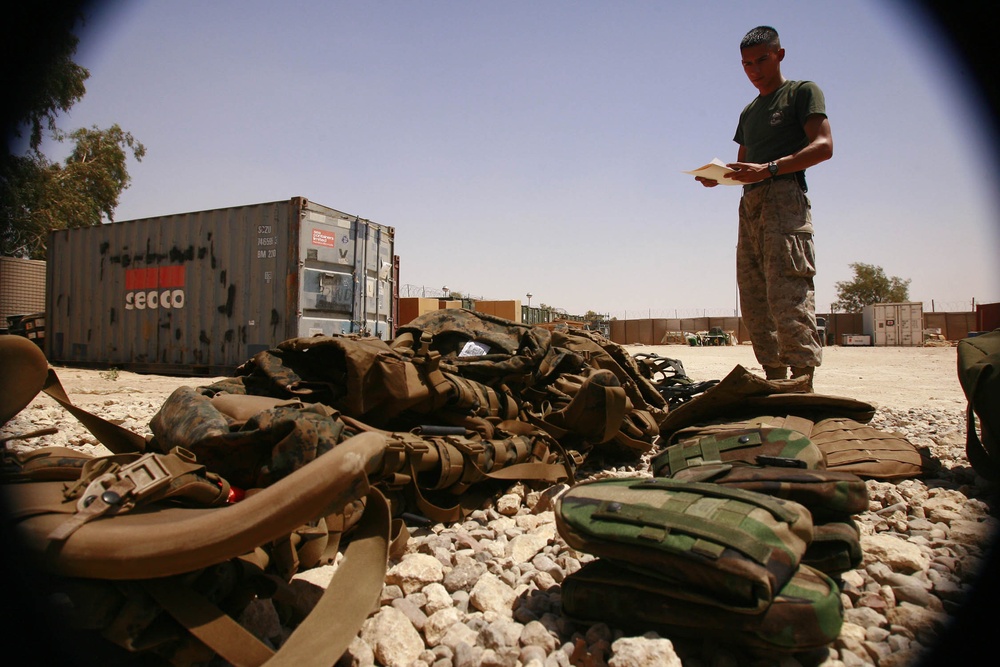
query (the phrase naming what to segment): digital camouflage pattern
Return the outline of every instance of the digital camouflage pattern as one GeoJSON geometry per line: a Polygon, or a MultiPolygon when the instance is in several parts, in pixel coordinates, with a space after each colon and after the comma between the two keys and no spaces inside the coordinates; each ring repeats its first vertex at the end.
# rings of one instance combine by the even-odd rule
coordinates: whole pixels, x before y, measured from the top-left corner
{"type": "Polygon", "coordinates": [[[231,423],[204,395],[190,388],[178,388],[168,398],[149,424],[154,436],[149,445],[151,450],[165,452],[178,446],[193,452],[199,461],[240,489],[264,488],[314,460],[354,433],[345,431],[345,424],[337,418],[337,413],[321,405],[309,405],[298,407],[276,407],[260,412],[242,424],[231,423]]]}
{"type": "Polygon", "coordinates": [[[771,182],[744,193],[739,206],[739,229],[737,247],[737,277],[743,321],[749,331],[756,358],[762,366],[815,367],[821,365],[822,351],[816,326],[814,277],[816,272],[815,252],[809,200],[793,178],[771,182]]]}
{"type": "Polygon", "coordinates": [[[751,428],[687,439],[667,447],[655,455],[651,463],[654,476],[665,477],[676,475],[687,468],[708,464],[733,461],[757,463],[760,456],[784,459],[794,465],[802,465],[810,469],[821,469],[826,467],[824,455],[816,445],[798,431],[780,428],[751,428]]]}
{"type": "Polygon", "coordinates": [[[746,613],[721,608],[708,602],[698,603],[679,596],[677,586],[673,583],[628,570],[605,560],[596,560],[564,579],[561,589],[563,611],[570,617],[586,623],[602,622],[638,634],[654,631],[668,637],[686,637],[756,649],[766,652],[800,652],[825,646],[837,638],[842,627],[843,617],[839,588],[829,577],[807,566],[800,566],[792,577],[775,596],[771,603],[757,613],[746,613]]]}
{"type": "Polygon", "coordinates": [[[570,546],[675,585],[689,599],[745,612],[757,612],[766,607],[794,573],[812,537],[812,519],[807,509],[797,503],[715,484],[690,483],[658,478],[609,478],[578,484],[562,495],[554,512],[558,531],[570,546]]]}

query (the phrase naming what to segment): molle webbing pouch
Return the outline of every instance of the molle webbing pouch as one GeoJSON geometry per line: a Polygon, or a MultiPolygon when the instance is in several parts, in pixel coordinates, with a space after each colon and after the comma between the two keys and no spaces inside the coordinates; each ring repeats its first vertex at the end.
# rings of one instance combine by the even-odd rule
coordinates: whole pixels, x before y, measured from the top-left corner
{"type": "Polygon", "coordinates": [[[663,478],[614,478],[582,483],[571,488],[560,498],[555,514],[557,529],[571,547],[613,562],[641,574],[667,582],[683,598],[746,613],[757,613],[767,606],[795,572],[812,536],[812,519],[807,509],[794,502],[710,483],[689,483],[663,478]]]}
{"type": "Polygon", "coordinates": [[[720,485],[752,491],[796,502],[806,507],[812,513],[814,524],[842,519],[868,510],[868,493],[865,481],[853,474],[841,471],[772,465],[762,466],[736,462],[689,467],[676,473],[672,478],[685,481],[711,482],[720,485]]]}
{"type": "Polygon", "coordinates": [[[734,461],[753,463],[783,464],[790,466],[812,469],[821,469],[825,467],[825,459],[819,448],[798,431],[785,428],[738,428],[689,438],[669,446],[652,458],[651,467],[654,474],[661,477],[673,476],[690,467],[734,461]]]}
{"type": "Polygon", "coordinates": [[[883,480],[896,480],[916,477],[934,468],[938,464],[924,451],[919,449],[900,434],[882,431],[848,418],[835,418],[831,417],[815,422],[807,435],[825,453],[828,469],[853,473],[860,477],[883,480]]]}
{"type": "Polygon", "coordinates": [[[832,521],[814,526],[813,539],[803,558],[803,563],[832,576],[861,566],[863,559],[863,551],[860,541],[859,527],[850,517],[839,521],[832,521]]]}
{"type": "Polygon", "coordinates": [[[822,647],[837,639],[842,626],[842,611],[839,588],[829,577],[807,566],[800,566],[764,609],[752,614],[725,609],[710,603],[699,603],[677,597],[674,584],[624,568],[603,560],[597,560],[568,576],[562,583],[562,607],[567,616],[583,622],[603,622],[637,634],[653,630],[670,637],[685,637],[735,645],[770,652],[799,652],[822,647]]]}

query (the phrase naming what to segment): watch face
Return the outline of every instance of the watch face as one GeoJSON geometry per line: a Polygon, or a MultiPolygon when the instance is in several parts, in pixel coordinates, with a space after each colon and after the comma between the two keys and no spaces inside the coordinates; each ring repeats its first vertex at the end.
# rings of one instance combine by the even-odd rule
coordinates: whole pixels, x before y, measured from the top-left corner
{"type": "Polygon", "coordinates": [[[776,175],[778,170],[778,168],[777,164],[772,162],[773,163],[769,163],[768,168],[770,172],[772,175],[776,175]]]}

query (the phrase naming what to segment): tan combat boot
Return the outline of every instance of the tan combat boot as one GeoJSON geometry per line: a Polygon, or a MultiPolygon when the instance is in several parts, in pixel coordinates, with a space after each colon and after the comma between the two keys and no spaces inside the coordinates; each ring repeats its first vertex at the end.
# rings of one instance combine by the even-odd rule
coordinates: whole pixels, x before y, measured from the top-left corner
{"type": "Polygon", "coordinates": [[[808,386],[806,391],[809,393],[813,393],[813,379],[815,372],[815,367],[791,367],[791,378],[808,377],[808,386]]]}
{"type": "Polygon", "coordinates": [[[765,377],[769,380],[783,380],[787,378],[788,367],[784,366],[764,366],[765,377]]]}

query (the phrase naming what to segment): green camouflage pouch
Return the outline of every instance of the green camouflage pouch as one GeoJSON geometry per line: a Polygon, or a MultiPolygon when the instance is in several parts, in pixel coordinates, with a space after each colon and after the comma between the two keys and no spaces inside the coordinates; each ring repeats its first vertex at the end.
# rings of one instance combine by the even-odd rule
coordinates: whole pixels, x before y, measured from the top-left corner
{"type": "Polygon", "coordinates": [[[670,477],[689,467],[713,463],[740,461],[765,465],[782,465],[814,469],[822,469],[826,467],[825,457],[822,451],[804,435],[793,429],[761,427],[729,431],[685,439],[665,448],[652,459],[651,465],[654,475],[661,477],[670,477]]]}
{"type": "Polygon", "coordinates": [[[847,571],[862,566],[863,556],[859,528],[851,518],[840,521],[834,521],[814,526],[813,539],[803,557],[802,562],[831,576],[835,576],[847,571]]]}
{"type": "Polygon", "coordinates": [[[683,598],[747,613],[760,613],[793,575],[812,537],[812,519],[808,510],[798,503],[716,484],[688,482],[659,478],[611,478],[582,483],[570,488],[559,500],[555,515],[558,532],[572,548],[604,558],[649,577],[668,583],[683,598]]]}
{"type": "Polygon", "coordinates": [[[708,482],[761,493],[797,502],[805,506],[813,516],[814,524],[830,521],[838,521],[867,510],[869,501],[866,483],[861,478],[851,473],[841,471],[809,469],[779,465],[760,466],[735,462],[688,467],[675,474],[672,478],[687,481],[708,482]]]}
{"type": "Polygon", "coordinates": [[[777,593],[772,603],[756,614],[737,613],[711,604],[701,604],[677,598],[674,585],[617,566],[605,560],[596,560],[563,580],[561,591],[563,612],[569,617],[582,622],[603,622],[630,632],[643,633],[652,630],[668,637],[687,637],[782,653],[796,653],[824,647],[838,637],[842,625],[842,609],[838,587],[829,577],[807,566],[800,566],[792,577],[777,593]]]}

